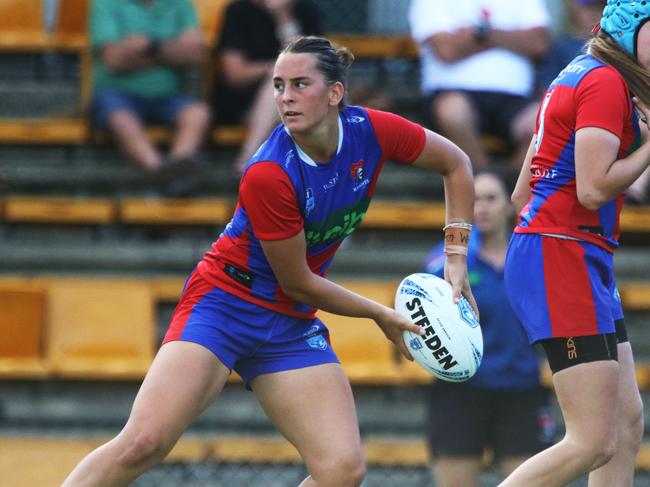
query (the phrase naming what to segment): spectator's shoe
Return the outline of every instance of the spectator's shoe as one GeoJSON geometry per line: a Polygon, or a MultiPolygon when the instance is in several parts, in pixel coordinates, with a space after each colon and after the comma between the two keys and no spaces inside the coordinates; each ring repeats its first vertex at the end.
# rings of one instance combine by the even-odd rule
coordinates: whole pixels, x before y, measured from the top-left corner
{"type": "Polygon", "coordinates": [[[166,185],[179,178],[192,176],[198,174],[200,167],[196,160],[190,157],[185,157],[181,158],[165,158],[159,168],[151,174],[153,182],[163,185],[166,185]]]}

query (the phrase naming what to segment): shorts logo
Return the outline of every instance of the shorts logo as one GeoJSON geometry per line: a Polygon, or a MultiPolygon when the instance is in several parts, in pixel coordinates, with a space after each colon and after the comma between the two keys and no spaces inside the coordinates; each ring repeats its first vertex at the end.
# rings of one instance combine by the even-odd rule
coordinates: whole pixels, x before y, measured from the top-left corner
{"type": "Polygon", "coordinates": [[[350,172],[351,176],[353,179],[362,180],[364,176],[364,163],[363,159],[361,159],[356,163],[352,163],[350,166],[350,172]]]}
{"type": "Polygon", "coordinates": [[[569,360],[573,360],[577,359],[577,352],[575,343],[573,339],[573,337],[571,337],[567,339],[567,355],[569,360]]]}
{"type": "Polygon", "coordinates": [[[317,325],[312,325],[309,329],[303,336],[310,347],[316,349],[323,350],[327,349],[328,345],[327,341],[323,336],[320,327],[317,325]]]}

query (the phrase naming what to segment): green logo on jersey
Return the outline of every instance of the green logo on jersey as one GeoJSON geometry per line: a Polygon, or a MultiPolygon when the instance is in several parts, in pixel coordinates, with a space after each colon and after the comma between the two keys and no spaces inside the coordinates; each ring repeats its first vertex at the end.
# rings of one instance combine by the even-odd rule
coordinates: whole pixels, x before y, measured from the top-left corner
{"type": "Polygon", "coordinates": [[[361,222],[367,210],[370,201],[367,197],[353,205],[330,215],[326,220],[316,223],[305,223],[305,233],[308,246],[312,246],[341,240],[352,233],[361,222]]]}

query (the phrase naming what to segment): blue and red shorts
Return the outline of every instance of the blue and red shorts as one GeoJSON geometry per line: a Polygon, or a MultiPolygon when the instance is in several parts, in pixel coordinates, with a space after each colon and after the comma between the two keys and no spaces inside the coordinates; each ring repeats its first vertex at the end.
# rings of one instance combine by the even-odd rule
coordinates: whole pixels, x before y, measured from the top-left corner
{"type": "Polygon", "coordinates": [[[214,286],[203,279],[199,272],[194,271],[188,279],[163,341],[163,345],[168,342],[179,340],[197,343],[212,351],[225,366],[239,374],[247,386],[257,375],[296,369],[327,363],[340,363],[330,344],[328,328],[318,319],[303,319],[280,314],[244,300],[214,286]]]}
{"type": "Polygon", "coordinates": [[[524,326],[531,343],[548,338],[586,336],[615,333],[615,321],[623,318],[622,306],[613,273],[613,255],[600,247],[587,242],[533,234],[514,234],[509,245],[505,268],[505,281],[508,297],[515,313],[524,326]]]}

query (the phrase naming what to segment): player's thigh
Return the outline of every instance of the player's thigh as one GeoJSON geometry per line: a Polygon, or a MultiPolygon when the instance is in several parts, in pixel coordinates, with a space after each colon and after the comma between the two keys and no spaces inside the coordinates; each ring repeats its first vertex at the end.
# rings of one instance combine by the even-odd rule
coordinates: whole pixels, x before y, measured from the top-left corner
{"type": "Polygon", "coordinates": [[[211,351],[199,344],[182,341],[174,341],[162,346],[155,358],[136,397],[131,414],[124,431],[126,433],[151,435],[165,443],[174,442],[182,433],[190,422],[214,400],[222,389],[230,373],[229,369],[223,365],[211,351]]]}
{"type": "Polygon", "coordinates": [[[566,427],[567,437],[577,441],[584,445],[603,445],[615,438],[618,412],[617,401],[619,386],[619,364],[613,360],[599,360],[601,361],[588,362],[566,368],[557,372],[553,376],[553,383],[566,427]]]}
{"type": "Polygon", "coordinates": [[[620,369],[619,382],[619,424],[624,427],[628,427],[628,425],[636,425],[641,433],[643,430],[643,403],[640,394],[637,380],[633,355],[630,343],[626,341],[617,345],[618,355],[618,361],[620,369]]]}
{"type": "Polygon", "coordinates": [[[336,462],[343,459],[354,464],[363,461],[359,430],[354,401],[350,385],[348,380],[339,364],[330,363],[315,366],[257,376],[251,383],[252,388],[266,413],[279,430],[298,450],[309,468],[330,461],[336,462]]]}

